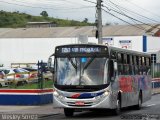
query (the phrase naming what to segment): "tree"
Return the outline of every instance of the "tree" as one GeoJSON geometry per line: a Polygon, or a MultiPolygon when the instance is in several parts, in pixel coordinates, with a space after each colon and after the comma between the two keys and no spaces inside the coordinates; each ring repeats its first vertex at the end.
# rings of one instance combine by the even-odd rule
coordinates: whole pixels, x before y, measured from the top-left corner
{"type": "Polygon", "coordinates": [[[88,21],[88,18],[86,18],[82,21],[85,23],[89,22],[88,21]]]}
{"type": "Polygon", "coordinates": [[[44,17],[48,17],[48,13],[45,11],[43,11],[39,14],[42,15],[44,17]]]}

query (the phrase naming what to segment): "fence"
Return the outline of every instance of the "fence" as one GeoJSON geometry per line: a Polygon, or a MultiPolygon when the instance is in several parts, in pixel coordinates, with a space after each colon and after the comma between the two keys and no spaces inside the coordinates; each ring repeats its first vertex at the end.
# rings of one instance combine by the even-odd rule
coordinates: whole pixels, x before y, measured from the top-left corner
{"type": "Polygon", "coordinates": [[[152,94],[155,94],[160,93],[160,78],[154,78],[152,81],[152,94]]]}
{"type": "Polygon", "coordinates": [[[152,94],[160,93],[160,63],[152,63],[151,68],[151,74],[153,79],[152,80],[152,94]]]}
{"type": "Polygon", "coordinates": [[[151,68],[152,74],[153,79],[154,78],[158,78],[159,77],[160,79],[160,63],[152,63],[152,70],[151,68]]]}
{"type": "Polygon", "coordinates": [[[36,65],[36,63],[11,63],[11,68],[15,68],[28,67],[33,66],[31,65],[36,65]]]}
{"type": "MultiPolygon", "coordinates": [[[[32,83],[35,84],[33,83],[37,84],[37,89],[40,89],[38,83],[39,85],[38,78],[38,72],[36,71],[32,71],[34,72],[23,72],[19,73],[7,74],[3,76],[1,74],[0,79],[0,87],[5,87],[7,86],[12,88],[16,88],[17,86],[26,84],[31,83],[30,86],[32,83]]],[[[43,81],[45,82],[47,80],[52,80],[52,74],[49,72],[45,72],[47,73],[43,73],[43,81]]]]}

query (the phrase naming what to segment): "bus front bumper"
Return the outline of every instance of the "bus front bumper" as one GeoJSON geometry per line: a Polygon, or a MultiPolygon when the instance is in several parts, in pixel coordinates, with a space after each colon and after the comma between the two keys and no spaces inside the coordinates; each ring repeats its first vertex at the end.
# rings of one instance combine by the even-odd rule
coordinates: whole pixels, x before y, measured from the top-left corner
{"type": "Polygon", "coordinates": [[[85,109],[94,109],[99,108],[104,109],[102,108],[110,109],[114,109],[114,106],[112,104],[112,99],[111,94],[106,95],[108,96],[104,96],[104,95],[88,99],[76,99],[64,97],[60,96],[62,97],[58,97],[54,96],[53,99],[53,107],[56,108],[71,108],[80,109],[78,108],[85,109]]]}

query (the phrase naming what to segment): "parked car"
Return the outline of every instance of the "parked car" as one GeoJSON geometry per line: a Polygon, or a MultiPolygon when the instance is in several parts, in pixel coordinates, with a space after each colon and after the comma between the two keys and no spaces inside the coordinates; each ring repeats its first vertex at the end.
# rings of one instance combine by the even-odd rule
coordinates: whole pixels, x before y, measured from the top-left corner
{"type": "Polygon", "coordinates": [[[18,72],[21,76],[21,78],[23,78],[27,80],[29,79],[29,71],[21,68],[15,68],[13,71],[18,74],[18,72]]]}
{"type": "Polygon", "coordinates": [[[28,67],[26,68],[22,68],[24,69],[30,71],[28,72],[32,72],[39,71],[35,68],[32,68],[28,67]]]}
{"type": "Polygon", "coordinates": [[[0,70],[0,87],[3,87],[8,86],[8,81],[4,79],[5,77],[5,73],[4,72],[0,70]]]}
{"type": "Polygon", "coordinates": [[[4,72],[5,74],[5,78],[4,79],[8,81],[10,83],[16,82],[14,83],[18,84],[24,83],[28,82],[24,79],[24,75],[19,73],[20,72],[16,71],[16,68],[1,68],[0,70],[4,72]]]}
{"type": "MultiPolygon", "coordinates": [[[[38,81],[38,70],[35,68],[22,68],[25,69],[31,72],[32,74],[29,76],[32,78],[34,78],[36,75],[38,81]],[[34,72],[35,72],[36,73],[34,73],[34,72]],[[33,73],[32,73],[32,72],[33,72],[33,73]]],[[[52,77],[52,73],[51,72],[47,70],[48,71],[43,72],[43,77],[45,80],[49,80],[54,79],[52,77]]],[[[45,65],[46,65],[46,64],[45,63],[45,65]]]]}
{"type": "Polygon", "coordinates": [[[5,76],[5,74],[1,69],[0,74],[0,79],[3,79],[5,76]]]}
{"type": "Polygon", "coordinates": [[[38,70],[35,68],[31,68],[27,67],[29,68],[22,68],[24,69],[28,71],[29,71],[30,75],[29,73],[29,82],[38,82],[38,70]]]}

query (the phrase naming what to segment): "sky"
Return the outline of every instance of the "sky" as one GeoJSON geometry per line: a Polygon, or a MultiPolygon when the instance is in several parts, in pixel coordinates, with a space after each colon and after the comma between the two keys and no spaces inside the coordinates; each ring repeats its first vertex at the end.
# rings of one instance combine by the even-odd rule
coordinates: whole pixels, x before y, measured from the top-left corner
{"type": "MultiPolygon", "coordinates": [[[[12,12],[18,11],[20,12],[29,14],[39,16],[42,11],[46,11],[49,15],[49,17],[62,18],[62,19],[77,20],[82,21],[86,18],[88,18],[89,22],[95,22],[96,16],[96,7],[95,9],[96,4],[96,0],[0,0],[0,10],[2,10],[12,12]]],[[[103,0],[102,5],[103,3],[102,12],[102,18],[103,24],[109,23],[114,24],[125,24],[128,22],[132,24],[145,23],[160,23],[160,16],[159,12],[160,6],[160,0],[103,0]],[[125,22],[124,22],[116,18],[117,17],[123,19],[121,20],[127,21],[125,22]],[[108,12],[112,14],[110,14],[106,13],[108,12]],[[135,19],[139,21],[132,20],[135,19]],[[112,17],[114,16],[112,15],[116,16],[116,17],[112,17]]]]}

